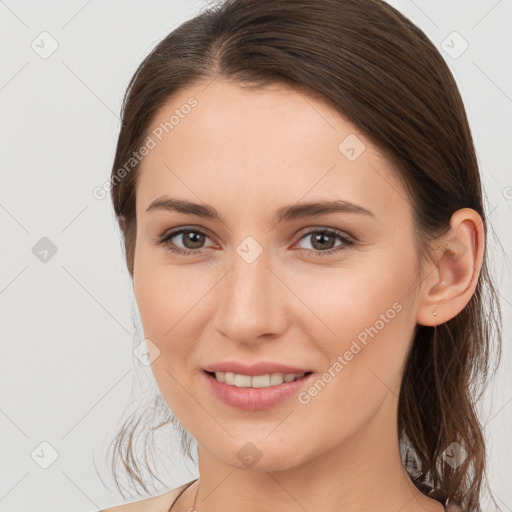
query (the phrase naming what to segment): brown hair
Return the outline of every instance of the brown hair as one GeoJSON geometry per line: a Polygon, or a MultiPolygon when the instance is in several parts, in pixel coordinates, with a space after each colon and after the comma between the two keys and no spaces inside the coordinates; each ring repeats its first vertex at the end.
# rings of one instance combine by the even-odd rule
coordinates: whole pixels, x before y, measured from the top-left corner
{"type": "MultiPolygon", "coordinates": [[[[472,208],[482,216],[487,240],[489,224],[484,211],[478,165],[465,109],[455,81],[445,61],[424,33],[398,11],[379,0],[224,0],[208,8],[167,35],[142,62],[129,83],[122,107],[122,122],[111,177],[111,199],[123,233],[127,267],[133,279],[134,250],[136,241],[136,190],[138,164],[127,172],[125,164],[143,144],[157,111],[179,91],[190,85],[222,76],[245,87],[260,88],[273,83],[285,85],[328,102],[384,152],[397,169],[413,205],[416,242],[421,263],[432,257],[430,243],[449,231],[451,215],[460,208],[472,208]]],[[[401,386],[398,408],[400,444],[404,465],[418,489],[440,499],[459,502],[470,512],[479,511],[482,479],[486,469],[486,450],[482,427],[475,411],[488,382],[492,349],[496,350],[496,371],[501,355],[501,314],[499,300],[490,275],[486,250],[476,290],[466,307],[452,319],[434,328],[417,325],[401,386]],[[442,453],[453,442],[458,442],[469,454],[456,469],[443,462],[442,453]]],[[[133,414],[117,435],[113,463],[119,456],[129,476],[147,490],[131,444],[140,422],[133,414]]],[[[190,437],[158,396],[148,412],[164,411],[164,418],[156,428],[167,423],[179,424],[184,449],[190,457],[190,437]]]]}

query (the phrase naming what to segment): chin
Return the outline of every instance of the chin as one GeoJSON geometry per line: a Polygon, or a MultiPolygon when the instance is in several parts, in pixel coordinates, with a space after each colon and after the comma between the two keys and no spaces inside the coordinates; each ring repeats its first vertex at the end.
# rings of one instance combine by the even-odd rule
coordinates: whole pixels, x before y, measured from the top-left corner
{"type": "Polygon", "coordinates": [[[265,472],[274,471],[282,471],[290,469],[300,465],[306,460],[307,454],[299,453],[299,447],[289,443],[284,443],[278,439],[278,444],[274,444],[268,440],[256,440],[253,435],[248,437],[243,437],[244,441],[236,441],[223,447],[217,444],[211,452],[228,465],[243,470],[249,470],[265,472]]]}

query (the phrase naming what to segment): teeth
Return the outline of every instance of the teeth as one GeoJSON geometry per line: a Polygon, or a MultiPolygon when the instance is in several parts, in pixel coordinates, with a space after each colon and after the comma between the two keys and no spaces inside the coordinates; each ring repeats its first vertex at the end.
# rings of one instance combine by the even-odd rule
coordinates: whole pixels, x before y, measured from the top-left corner
{"type": "Polygon", "coordinates": [[[281,384],[284,382],[291,382],[304,376],[306,373],[294,374],[290,374],[276,373],[254,376],[238,374],[231,372],[215,372],[215,378],[221,382],[239,387],[247,387],[262,388],[281,384]]]}

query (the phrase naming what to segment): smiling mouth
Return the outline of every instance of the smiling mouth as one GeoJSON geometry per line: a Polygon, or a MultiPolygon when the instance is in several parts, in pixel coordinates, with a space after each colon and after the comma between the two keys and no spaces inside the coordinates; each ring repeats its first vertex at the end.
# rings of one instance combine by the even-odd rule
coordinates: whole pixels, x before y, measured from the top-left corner
{"type": "Polygon", "coordinates": [[[287,374],[276,372],[276,373],[254,376],[238,374],[231,372],[216,372],[204,370],[207,374],[218,381],[230,386],[242,388],[273,388],[282,385],[282,384],[292,382],[306,378],[314,372],[310,371],[297,374],[287,374]]]}

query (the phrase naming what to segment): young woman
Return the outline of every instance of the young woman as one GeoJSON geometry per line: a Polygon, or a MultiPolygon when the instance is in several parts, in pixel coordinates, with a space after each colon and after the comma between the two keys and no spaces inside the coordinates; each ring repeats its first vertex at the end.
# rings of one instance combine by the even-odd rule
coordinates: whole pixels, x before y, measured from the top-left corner
{"type": "MultiPolygon", "coordinates": [[[[487,379],[491,349],[501,347],[499,304],[486,261],[487,223],[475,150],[461,97],[448,66],[424,33],[387,3],[375,0],[227,0],[174,29],[144,60],[128,86],[111,182],[111,195],[125,244],[126,260],[143,326],[147,355],[168,416],[158,424],[177,422],[185,444],[193,438],[197,443],[199,478],[159,496],[109,509],[113,511],[243,511],[404,512],[479,511],[486,466],[485,441],[476,411],[477,386],[487,379]]],[[[122,429],[115,447],[131,477],[147,489],[130,444],[139,421],[122,429]]]]}

